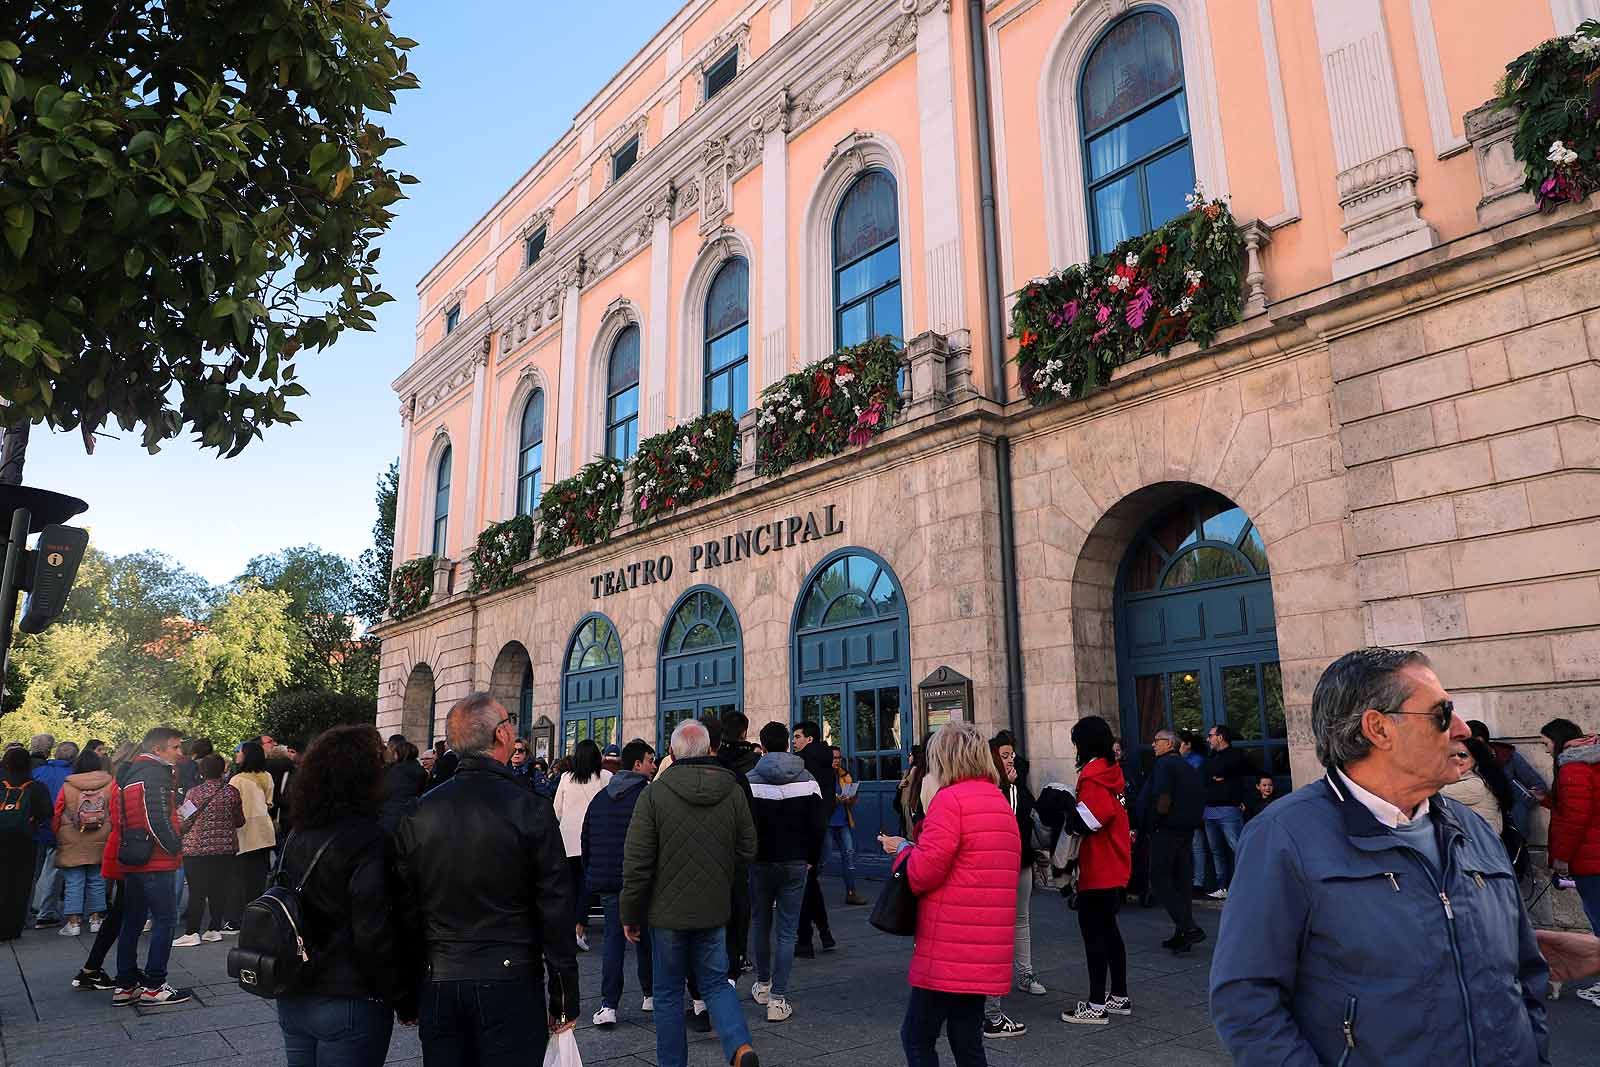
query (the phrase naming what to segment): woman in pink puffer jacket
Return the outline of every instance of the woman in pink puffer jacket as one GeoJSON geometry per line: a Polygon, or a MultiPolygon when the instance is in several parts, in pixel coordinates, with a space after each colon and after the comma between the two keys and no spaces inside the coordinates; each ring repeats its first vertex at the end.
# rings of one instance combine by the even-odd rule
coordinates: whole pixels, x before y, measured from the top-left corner
{"type": "Polygon", "coordinates": [[[895,837],[882,837],[883,846],[905,864],[910,887],[918,896],[917,928],[909,977],[911,993],[901,1035],[909,1067],[938,1064],[935,1042],[944,1028],[958,1067],[982,1067],[986,1063],[982,1033],[985,996],[1005,994],[1011,981],[1017,886],[1021,849],[1017,818],[998,788],[993,760],[983,735],[971,724],[953,723],[939,729],[927,747],[928,775],[940,783],[914,845],[895,837]]]}

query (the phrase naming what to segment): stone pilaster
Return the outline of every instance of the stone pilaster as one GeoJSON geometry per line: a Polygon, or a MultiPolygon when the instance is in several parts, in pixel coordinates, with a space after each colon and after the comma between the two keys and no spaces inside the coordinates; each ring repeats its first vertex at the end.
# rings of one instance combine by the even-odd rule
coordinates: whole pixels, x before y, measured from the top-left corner
{"type": "Polygon", "coordinates": [[[944,335],[931,331],[925,331],[910,339],[902,355],[902,362],[909,367],[910,399],[904,409],[903,417],[908,420],[915,419],[942,409],[947,404],[947,365],[949,346],[944,335]]]}
{"type": "Polygon", "coordinates": [[[1478,221],[1485,227],[1494,226],[1538,210],[1534,195],[1523,190],[1527,170],[1514,154],[1513,143],[1518,117],[1515,111],[1491,102],[1465,113],[1463,125],[1476,163],[1483,195],[1476,207],[1478,221]]]}

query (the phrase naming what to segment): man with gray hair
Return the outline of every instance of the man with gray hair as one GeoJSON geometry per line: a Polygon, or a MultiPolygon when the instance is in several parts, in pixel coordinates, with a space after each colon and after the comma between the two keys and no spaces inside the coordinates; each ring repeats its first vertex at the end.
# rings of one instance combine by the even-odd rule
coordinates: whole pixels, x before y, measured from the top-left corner
{"type": "Polygon", "coordinates": [[[1193,874],[1192,849],[1194,834],[1204,826],[1204,785],[1199,772],[1177,753],[1177,735],[1170,729],[1161,729],[1152,738],[1155,762],[1141,789],[1135,806],[1138,831],[1148,839],[1151,890],[1174,922],[1174,935],[1161,944],[1176,954],[1186,953],[1206,936],[1193,920],[1191,886],[1193,874]]]}
{"type": "Polygon", "coordinates": [[[671,737],[672,764],[640,795],[625,841],[620,915],[627,940],[639,942],[643,924],[649,924],[652,941],[652,979],[658,1067],[684,1067],[688,1060],[683,1006],[685,983],[692,970],[729,1063],[736,1067],[760,1067],[737,995],[727,980],[728,964],[725,929],[731,918],[731,890],[736,871],[756,857],[757,839],[749,804],[733,773],[710,756],[710,737],[704,724],[692,719],[679,723],[671,737]]]}
{"type": "Polygon", "coordinates": [[[1458,777],[1449,756],[1469,732],[1425,656],[1414,651],[1363,649],[1344,655],[1324,672],[1313,693],[1311,726],[1325,775],[1265,809],[1246,829],[1210,975],[1213,1025],[1237,1065],[1394,1064],[1532,1065],[1549,1063],[1545,998],[1548,974],[1504,847],[1487,824],[1438,790],[1458,777]]]}
{"type": "Polygon", "coordinates": [[[445,723],[450,748],[460,757],[456,773],[423,795],[401,819],[393,836],[400,892],[395,906],[408,944],[418,949],[417,967],[429,984],[421,1000],[420,1035],[425,1066],[542,1062],[549,1034],[571,1029],[576,1024],[579,1000],[571,882],[559,827],[550,802],[520,785],[507,765],[516,736],[515,719],[488,693],[476,692],[453,705],[445,723]],[[548,1027],[528,1025],[542,1015],[542,977],[548,975],[548,1027]]]}

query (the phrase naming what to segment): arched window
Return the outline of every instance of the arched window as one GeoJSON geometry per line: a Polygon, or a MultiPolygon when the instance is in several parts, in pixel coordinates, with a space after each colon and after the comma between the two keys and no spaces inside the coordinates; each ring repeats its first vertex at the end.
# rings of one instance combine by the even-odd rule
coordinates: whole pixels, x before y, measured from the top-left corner
{"type": "Polygon", "coordinates": [[[535,390],[528,399],[524,408],[520,426],[517,487],[517,515],[530,515],[537,506],[542,485],[542,456],[544,400],[542,390],[535,390]]]}
{"type": "Polygon", "coordinates": [[[740,256],[728,260],[719,270],[708,291],[705,313],[704,411],[729,410],[736,419],[749,408],[748,371],[749,341],[749,270],[747,261],[740,256]]]}
{"type": "Polygon", "coordinates": [[[1148,528],[1140,541],[1135,544],[1125,566],[1123,590],[1130,594],[1175,589],[1203,583],[1263,576],[1270,570],[1263,538],[1244,511],[1220,496],[1208,495],[1192,499],[1166,513],[1148,528]]]}
{"type": "Polygon", "coordinates": [[[836,347],[848,347],[878,336],[902,337],[901,272],[898,226],[898,200],[894,176],[882,169],[869,169],[856,178],[843,197],[834,219],[834,315],[836,347]]]}
{"type": "Polygon", "coordinates": [[[637,325],[629,325],[621,332],[613,343],[608,365],[606,413],[606,455],[618,460],[627,460],[636,452],[638,443],[640,332],[637,325]]]}
{"type": "Polygon", "coordinates": [[[1097,42],[1084,65],[1079,91],[1092,255],[1104,254],[1128,237],[1144,233],[1186,210],[1185,199],[1196,183],[1178,26],[1169,14],[1147,8],[1114,23],[1097,42]]]}
{"type": "Polygon", "coordinates": [[[719,716],[743,708],[742,650],[740,625],[731,605],[720,591],[704,585],[682,595],[663,632],[659,657],[658,702],[659,741],[664,745],[679,722],[709,714],[719,716]]]}
{"type": "Polygon", "coordinates": [[[443,556],[447,550],[447,537],[452,458],[452,448],[447,444],[440,455],[437,465],[433,513],[432,554],[436,556],[443,556]]]}
{"type": "Polygon", "coordinates": [[[578,741],[590,737],[603,747],[614,742],[619,743],[622,690],[622,654],[617,629],[605,616],[594,614],[580,621],[569,643],[562,673],[561,713],[561,751],[570,753],[578,741]]]}

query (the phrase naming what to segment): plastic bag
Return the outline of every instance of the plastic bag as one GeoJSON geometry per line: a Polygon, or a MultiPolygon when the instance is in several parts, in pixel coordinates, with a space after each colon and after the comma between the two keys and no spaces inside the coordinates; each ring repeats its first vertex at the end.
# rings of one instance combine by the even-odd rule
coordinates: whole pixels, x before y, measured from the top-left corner
{"type": "Polygon", "coordinates": [[[574,1029],[569,1029],[556,1035],[549,1041],[543,1063],[543,1067],[582,1067],[582,1062],[577,1043],[574,1029]]]}

